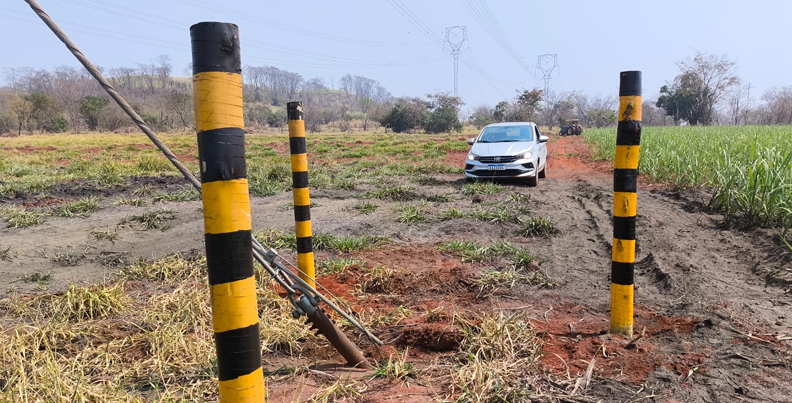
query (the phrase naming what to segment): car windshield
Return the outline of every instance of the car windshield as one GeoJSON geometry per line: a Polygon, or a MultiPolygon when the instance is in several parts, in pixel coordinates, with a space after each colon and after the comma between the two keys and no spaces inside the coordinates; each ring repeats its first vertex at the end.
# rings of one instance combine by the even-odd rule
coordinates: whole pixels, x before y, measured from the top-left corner
{"type": "Polygon", "coordinates": [[[532,126],[522,125],[517,126],[498,126],[488,127],[484,129],[479,138],[478,142],[481,143],[518,142],[534,141],[534,136],[532,126]]]}

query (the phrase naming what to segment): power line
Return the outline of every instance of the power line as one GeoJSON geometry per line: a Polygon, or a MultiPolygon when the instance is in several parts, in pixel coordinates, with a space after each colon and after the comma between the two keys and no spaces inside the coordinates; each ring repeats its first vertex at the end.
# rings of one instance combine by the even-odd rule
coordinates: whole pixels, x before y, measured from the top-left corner
{"type": "Polygon", "coordinates": [[[493,40],[522,68],[528,73],[535,74],[519,54],[498,22],[485,0],[463,0],[463,2],[470,12],[493,40]]]}
{"type": "MultiPolygon", "coordinates": [[[[107,39],[111,39],[140,44],[178,52],[184,54],[188,54],[189,50],[185,44],[120,32],[73,22],[61,20],[61,25],[68,26],[72,32],[76,32],[107,39]]],[[[362,62],[347,63],[335,61],[331,64],[327,61],[314,63],[301,61],[285,60],[252,56],[246,56],[246,60],[257,61],[270,64],[281,64],[304,67],[344,68],[355,67],[366,67],[370,68],[387,67],[395,67],[407,65],[416,65],[433,63],[442,60],[442,57],[389,62],[362,62]]],[[[2,18],[39,25],[39,21],[22,16],[18,17],[12,15],[0,14],[2,18]]],[[[0,10],[26,15],[26,13],[0,6],[0,10]]],[[[263,47],[260,45],[250,45],[256,47],[263,47]]],[[[297,53],[296,56],[307,57],[297,53]]]]}
{"type": "MultiPolygon", "coordinates": [[[[378,61],[341,58],[334,56],[315,53],[250,39],[243,40],[251,46],[273,52],[315,60],[333,64],[334,66],[313,64],[317,67],[392,67],[416,64],[424,64],[439,61],[439,58],[425,58],[417,60],[397,61],[378,61]]],[[[74,4],[119,16],[182,32],[186,24],[179,21],[126,7],[120,6],[101,0],[88,0],[99,4],[89,4],[82,0],[61,0],[74,4]]],[[[310,63],[291,61],[283,61],[294,66],[301,64],[307,67],[311,67],[310,63]]]]}
{"type": "MultiPolygon", "coordinates": [[[[311,37],[340,42],[364,46],[379,47],[414,47],[427,45],[429,43],[391,43],[371,41],[344,37],[305,29],[294,25],[281,23],[256,16],[252,16],[249,14],[231,11],[224,7],[220,6],[201,0],[172,0],[180,3],[202,8],[217,13],[252,22],[256,24],[261,24],[281,30],[311,37]]],[[[102,0],[92,0],[96,2],[102,0]]]]}

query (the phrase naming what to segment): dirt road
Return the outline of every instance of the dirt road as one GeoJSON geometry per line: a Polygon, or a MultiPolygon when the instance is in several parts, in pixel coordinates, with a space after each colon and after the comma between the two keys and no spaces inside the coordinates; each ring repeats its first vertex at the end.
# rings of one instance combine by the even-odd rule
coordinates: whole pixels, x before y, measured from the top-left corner
{"type": "MultiPolygon", "coordinates": [[[[555,376],[575,378],[583,374],[592,358],[596,357],[595,374],[588,394],[606,401],[626,401],[635,397],[657,395],[646,400],[671,402],[790,401],[792,394],[789,336],[792,332],[792,295],[788,286],[767,285],[765,275],[790,260],[768,230],[759,229],[743,232],[723,227],[721,216],[707,209],[705,192],[668,190],[659,185],[639,185],[637,232],[635,342],[605,333],[608,327],[611,248],[611,172],[609,163],[588,161],[588,150],[580,138],[554,138],[550,145],[548,178],[534,188],[505,183],[508,193],[530,194],[532,214],[551,220],[559,232],[548,238],[523,238],[514,224],[484,223],[467,218],[411,224],[397,223],[393,209],[401,202],[374,200],[379,209],[370,215],[359,214],[353,207],[372,186],[361,186],[353,190],[316,190],[311,196],[319,205],[312,210],[315,231],[340,235],[389,235],[393,241],[383,248],[342,255],[361,258],[372,266],[380,264],[400,269],[391,292],[376,299],[381,309],[402,305],[417,311],[444,305],[446,312],[463,313],[502,309],[528,313],[544,341],[544,368],[555,376]],[[503,239],[524,247],[546,261],[541,268],[560,284],[552,288],[526,285],[484,289],[468,281],[480,273],[482,266],[461,262],[457,257],[437,251],[438,243],[460,239],[484,242],[503,239]]],[[[125,262],[203,248],[200,201],[142,207],[108,206],[86,219],[53,219],[40,226],[21,230],[0,229],[2,244],[13,246],[18,258],[0,262],[0,291],[39,292],[36,284],[19,280],[33,273],[50,273],[54,279],[46,287],[55,291],[74,281],[89,283],[111,278],[125,262]],[[159,207],[177,210],[169,229],[144,231],[118,224],[126,217],[159,207]],[[85,255],[73,266],[63,267],[53,262],[53,255],[71,252],[85,255]],[[119,232],[116,241],[97,240],[88,233],[93,229],[119,232]]],[[[454,201],[424,207],[432,218],[448,207],[470,209],[506,195],[464,196],[459,192],[464,182],[456,175],[437,175],[431,183],[415,187],[420,195],[449,195],[454,201]]],[[[282,207],[292,198],[289,193],[253,200],[254,228],[292,229],[291,213],[282,207]]],[[[426,365],[454,346],[431,346],[445,331],[443,327],[426,337],[404,337],[415,361],[426,365]]],[[[438,391],[434,388],[417,387],[398,395],[388,388],[372,392],[366,401],[426,401],[438,391]]],[[[329,276],[322,280],[335,291],[349,291],[359,278],[353,273],[347,277],[329,276]]],[[[277,402],[296,396],[290,385],[273,381],[271,395],[277,402]]],[[[269,358],[273,364],[284,358],[269,358]]]]}

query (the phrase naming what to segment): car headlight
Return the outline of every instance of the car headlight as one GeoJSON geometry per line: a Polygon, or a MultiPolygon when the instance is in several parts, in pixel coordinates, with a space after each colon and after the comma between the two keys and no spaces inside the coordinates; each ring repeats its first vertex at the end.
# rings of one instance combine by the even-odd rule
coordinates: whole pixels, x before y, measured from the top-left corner
{"type": "Polygon", "coordinates": [[[531,159],[532,157],[532,153],[533,152],[529,151],[522,154],[518,154],[517,157],[519,159],[531,159]]]}
{"type": "Polygon", "coordinates": [[[479,160],[479,156],[472,153],[469,153],[467,157],[467,160],[472,161],[479,160]]]}

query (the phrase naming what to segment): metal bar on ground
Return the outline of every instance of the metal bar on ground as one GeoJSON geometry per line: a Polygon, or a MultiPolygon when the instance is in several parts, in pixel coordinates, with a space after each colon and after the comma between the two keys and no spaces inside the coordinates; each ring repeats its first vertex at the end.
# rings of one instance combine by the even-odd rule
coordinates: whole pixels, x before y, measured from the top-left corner
{"type": "Polygon", "coordinates": [[[190,27],[192,50],[195,117],[199,155],[205,230],[205,240],[212,309],[212,318],[217,357],[220,402],[237,403],[266,401],[266,389],[262,366],[256,286],[254,275],[252,247],[252,226],[246,165],[242,94],[241,64],[238,27],[234,24],[214,22],[201,22],[190,27]]]}
{"type": "Polygon", "coordinates": [[[636,234],[637,196],[637,182],[642,113],[642,88],[640,71],[626,71],[620,73],[620,85],[619,94],[620,100],[614,166],[613,242],[611,280],[611,310],[610,333],[633,335],[634,273],[636,234]]]}
{"type": "Polygon", "coordinates": [[[301,102],[288,102],[287,111],[289,135],[290,155],[293,184],[293,195],[297,253],[297,263],[300,277],[312,287],[315,287],[315,265],[312,240],[312,234],[310,210],[310,202],[308,178],[308,170],[305,127],[301,102]]]}

